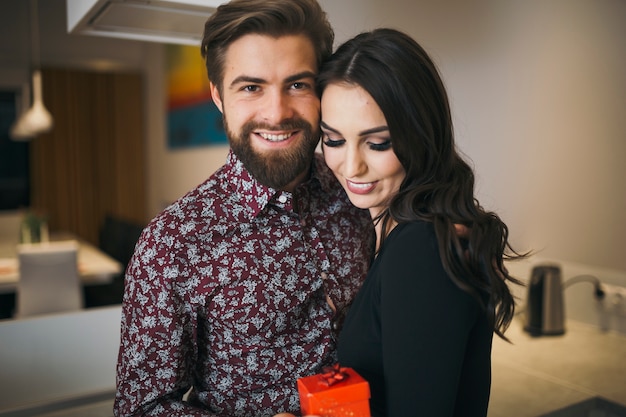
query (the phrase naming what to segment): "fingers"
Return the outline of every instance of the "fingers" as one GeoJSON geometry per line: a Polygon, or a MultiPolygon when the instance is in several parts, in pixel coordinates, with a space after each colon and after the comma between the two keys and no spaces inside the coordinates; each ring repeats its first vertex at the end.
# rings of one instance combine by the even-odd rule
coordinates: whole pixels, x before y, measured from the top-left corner
{"type": "Polygon", "coordinates": [[[469,236],[470,232],[470,228],[462,224],[455,223],[454,226],[456,233],[459,238],[467,239],[469,236]]]}

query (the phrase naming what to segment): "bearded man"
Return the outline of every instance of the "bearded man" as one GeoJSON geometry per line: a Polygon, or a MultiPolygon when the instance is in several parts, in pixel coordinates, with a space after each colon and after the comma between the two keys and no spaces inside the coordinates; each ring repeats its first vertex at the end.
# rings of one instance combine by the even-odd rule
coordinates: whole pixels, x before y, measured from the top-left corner
{"type": "Polygon", "coordinates": [[[336,336],[342,316],[366,275],[373,245],[373,228],[368,213],[354,207],[315,149],[319,138],[320,103],[315,91],[315,77],[322,61],[332,53],[333,33],[325,14],[315,0],[235,0],[219,7],[206,23],[202,46],[214,101],[222,113],[231,149],[225,164],[204,182],[160,213],[144,230],[128,268],[122,314],[122,330],[117,372],[116,416],[269,416],[281,413],[300,414],[296,380],[336,362],[336,336]]]}

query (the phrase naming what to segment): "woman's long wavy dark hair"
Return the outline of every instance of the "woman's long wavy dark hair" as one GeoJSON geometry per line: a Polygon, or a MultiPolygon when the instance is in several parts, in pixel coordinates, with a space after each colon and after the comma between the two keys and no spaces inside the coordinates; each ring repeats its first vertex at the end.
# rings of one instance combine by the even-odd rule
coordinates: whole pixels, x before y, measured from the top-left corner
{"type": "Polygon", "coordinates": [[[514,316],[515,303],[507,282],[521,284],[507,272],[503,260],[527,257],[517,252],[508,244],[508,226],[494,213],[485,211],[474,197],[474,173],[456,149],[449,103],[446,91],[436,66],[423,48],[408,35],[393,29],[377,29],[359,35],[340,46],[333,56],[323,65],[317,83],[318,93],[322,93],[327,85],[340,83],[360,86],[372,96],[385,116],[390,133],[393,149],[407,174],[398,192],[389,202],[389,207],[374,221],[382,221],[383,231],[387,230],[392,219],[398,223],[405,223],[419,219],[432,223],[436,232],[441,260],[446,271],[456,285],[477,299],[488,314],[496,334],[505,339],[504,333],[514,316]],[[454,224],[466,225],[469,230],[468,236],[458,236],[454,224]]]}

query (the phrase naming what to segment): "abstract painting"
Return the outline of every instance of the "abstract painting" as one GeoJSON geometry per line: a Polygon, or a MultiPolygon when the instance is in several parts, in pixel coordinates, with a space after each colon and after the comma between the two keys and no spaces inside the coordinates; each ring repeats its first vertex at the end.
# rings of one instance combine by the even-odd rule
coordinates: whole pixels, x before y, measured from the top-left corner
{"type": "Polygon", "coordinates": [[[176,149],[212,145],[228,145],[227,139],[223,128],[222,115],[213,102],[211,98],[209,83],[204,62],[200,54],[200,48],[195,46],[181,45],[166,45],[167,77],[167,140],[169,149],[176,149]]]}

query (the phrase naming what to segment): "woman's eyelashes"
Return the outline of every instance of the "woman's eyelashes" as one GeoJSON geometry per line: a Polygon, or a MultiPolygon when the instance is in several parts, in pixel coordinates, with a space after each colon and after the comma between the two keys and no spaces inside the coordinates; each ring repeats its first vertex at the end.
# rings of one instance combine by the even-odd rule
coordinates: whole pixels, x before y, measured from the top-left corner
{"type": "Polygon", "coordinates": [[[324,134],[323,133],[322,138],[323,142],[325,146],[332,147],[338,147],[344,144],[345,143],[345,139],[331,139],[328,135],[324,134]]]}
{"type": "Polygon", "coordinates": [[[371,149],[375,151],[385,151],[391,149],[392,145],[391,141],[392,140],[388,139],[384,141],[379,143],[369,143],[370,150],[371,149]]]}
{"type": "MultiPolygon", "coordinates": [[[[386,139],[382,140],[370,140],[365,142],[370,149],[374,151],[384,151],[388,150],[392,148],[392,144],[390,139],[386,139]]],[[[332,148],[339,147],[345,144],[346,140],[342,138],[332,138],[327,134],[324,133],[322,136],[322,140],[324,145],[332,148]]]]}

